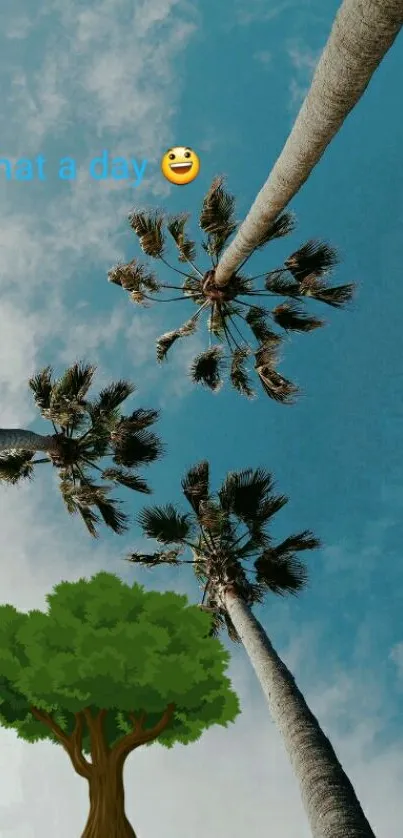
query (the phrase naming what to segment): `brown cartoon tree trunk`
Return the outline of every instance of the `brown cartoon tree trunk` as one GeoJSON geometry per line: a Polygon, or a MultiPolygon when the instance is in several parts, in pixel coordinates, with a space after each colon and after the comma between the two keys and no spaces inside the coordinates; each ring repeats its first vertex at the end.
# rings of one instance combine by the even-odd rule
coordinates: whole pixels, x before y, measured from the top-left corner
{"type": "Polygon", "coordinates": [[[109,757],[102,766],[94,766],[89,782],[90,811],[86,826],[81,838],[136,838],[136,835],[125,814],[123,775],[123,762],[109,757]]]}
{"type": "Polygon", "coordinates": [[[76,714],[76,724],[72,735],[67,735],[47,712],[31,706],[31,711],[36,719],[49,727],[68,754],[76,772],[87,780],[89,785],[90,813],[81,838],[137,838],[135,833],[125,814],[125,800],[123,778],[124,765],[127,758],[134,749],[157,738],[170,722],[174,711],[174,704],[169,704],[158,723],[149,729],[145,729],[146,713],[138,717],[129,713],[134,729],[110,748],[105,740],[103,724],[107,711],[102,709],[95,717],[88,708],[76,714]],[[87,760],[82,751],[82,736],[85,722],[90,733],[91,747],[91,763],[87,760]]]}

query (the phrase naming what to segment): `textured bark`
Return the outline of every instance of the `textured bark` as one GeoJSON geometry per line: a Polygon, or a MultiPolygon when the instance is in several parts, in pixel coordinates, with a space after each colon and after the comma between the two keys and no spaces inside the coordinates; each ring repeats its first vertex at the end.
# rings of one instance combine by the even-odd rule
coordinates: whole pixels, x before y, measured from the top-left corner
{"type": "Polygon", "coordinates": [[[272,717],[281,733],[300,787],[303,802],[314,838],[374,838],[374,834],[356,796],[353,788],[338,759],[332,746],[308,706],[293,677],[274,649],[264,630],[247,605],[228,589],[222,593],[223,603],[238,633],[258,678],[267,700],[272,717]]]}
{"type": "Polygon", "coordinates": [[[37,451],[49,452],[55,449],[55,440],[54,436],[43,436],[27,430],[17,429],[0,429],[0,451],[18,450],[37,451]]]}
{"type": "Polygon", "coordinates": [[[219,262],[215,277],[217,285],[225,285],[241,263],[251,253],[258,242],[260,234],[285,208],[304,183],[348,115],[365,91],[374,72],[393,43],[403,23],[403,0],[344,0],[335,19],[329,38],[316,69],[311,86],[284,147],[268,178],[236,235],[219,262]]]}
{"type": "Polygon", "coordinates": [[[88,820],[81,838],[136,838],[136,835],[125,815],[124,802],[123,761],[117,761],[110,757],[104,761],[103,765],[99,765],[93,768],[89,782],[90,810],[88,820]]]}

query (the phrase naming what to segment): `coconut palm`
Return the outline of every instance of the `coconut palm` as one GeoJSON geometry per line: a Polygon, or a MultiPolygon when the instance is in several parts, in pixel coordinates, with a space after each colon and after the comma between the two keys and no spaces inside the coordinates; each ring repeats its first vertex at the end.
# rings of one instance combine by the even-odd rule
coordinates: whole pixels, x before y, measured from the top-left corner
{"type": "Polygon", "coordinates": [[[191,564],[204,589],[202,606],[213,612],[213,633],[225,626],[231,638],[242,642],[254,668],[268,702],[271,714],[281,733],[300,787],[303,800],[314,838],[340,838],[347,835],[356,838],[375,838],[357,799],[354,790],[331,745],[306,703],[291,674],[274,649],[263,628],[251,611],[252,606],[263,601],[268,592],[282,596],[297,594],[307,584],[307,570],[299,553],[319,547],[319,541],[308,531],[294,534],[275,545],[267,529],[273,517],[287,502],[286,496],[274,494],[272,475],[261,469],[229,473],[217,493],[211,494],[209,483],[209,464],[203,461],[189,471],[182,482],[183,493],[191,508],[191,513],[184,513],[172,505],[144,509],[137,518],[145,534],[161,544],[163,548],[149,554],[138,552],[132,554],[128,560],[147,566],[191,564]],[[186,550],[190,551],[191,559],[182,558],[186,550]]]}
{"type": "Polygon", "coordinates": [[[377,0],[373,3],[360,0],[344,0],[338,12],[329,37],[317,66],[310,88],[283,149],[236,236],[220,259],[215,276],[215,281],[220,288],[228,284],[240,265],[258,244],[263,233],[274,221],[305,182],[348,115],[364,93],[374,72],[393,43],[403,24],[403,0],[377,0]]]}
{"type": "Polygon", "coordinates": [[[124,380],[114,382],[100,391],[99,395],[90,400],[87,396],[97,367],[77,361],[58,379],[53,378],[52,368],[47,367],[29,380],[35,403],[43,418],[51,422],[54,432],[48,436],[21,429],[0,429],[0,480],[10,484],[17,484],[23,480],[32,478],[37,467],[50,462],[59,472],[59,485],[63,500],[70,514],[80,514],[90,534],[97,537],[96,525],[102,522],[119,535],[128,528],[129,517],[119,510],[120,501],[111,498],[109,494],[115,484],[149,495],[150,490],[145,480],[134,470],[158,459],[163,454],[163,447],[157,436],[149,430],[158,418],[158,411],[139,408],[126,416],[121,413],[121,406],[134,391],[134,384],[124,380]],[[46,458],[35,458],[37,452],[45,452],[46,458]],[[94,482],[97,474],[101,482],[94,482]]]}
{"type": "MultiPolygon", "coordinates": [[[[201,317],[205,312],[210,336],[210,346],[194,359],[190,373],[192,380],[214,390],[220,387],[227,360],[223,352],[223,342],[228,346],[230,363],[229,376],[233,386],[239,393],[251,397],[255,395],[249,377],[247,365],[251,361],[266,394],[277,402],[292,403],[299,389],[276,370],[282,338],[273,326],[288,332],[310,332],[324,325],[324,321],[306,312],[301,304],[311,298],[339,309],[351,299],[355,287],[351,284],[334,287],[328,287],[328,276],[338,260],[336,251],[324,243],[311,240],[292,253],[280,268],[254,277],[238,272],[223,290],[217,288],[214,277],[215,270],[226,241],[236,231],[237,223],[234,216],[234,197],[224,190],[222,177],[214,179],[203,201],[199,223],[206,237],[201,246],[211,261],[209,269],[203,270],[196,265],[196,245],[186,234],[187,215],[180,215],[167,219],[160,213],[132,212],[130,222],[139,239],[142,250],[150,257],[158,259],[182,277],[182,284],[162,284],[154,273],[135,259],[125,265],[119,264],[109,272],[108,279],[128,292],[133,302],[146,306],[151,301],[167,302],[186,301],[195,304],[198,309],[184,324],[160,337],[157,342],[157,360],[162,363],[173,344],[179,339],[194,333],[201,317]],[[166,231],[170,235],[177,248],[179,262],[187,265],[188,271],[175,269],[166,259],[166,231]],[[265,304],[278,296],[283,299],[269,311],[265,304]],[[211,345],[211,335],[220,340],[219,344],[211,345]],[[163,295],[173,291],[182,293],[173,297],[163,295]],[[261,289],[253,283],[262,278],[261,289]]],[[[285,213],[263,230],[255,249],[260,249],[275,239],[285,236],[294,229],[296,219],[289,213],[285,213]]]]}

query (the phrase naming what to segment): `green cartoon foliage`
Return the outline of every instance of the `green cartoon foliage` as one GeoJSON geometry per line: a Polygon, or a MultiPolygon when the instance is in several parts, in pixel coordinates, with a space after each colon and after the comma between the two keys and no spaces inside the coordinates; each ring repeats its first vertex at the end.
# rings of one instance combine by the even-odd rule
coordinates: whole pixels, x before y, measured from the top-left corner
{"type": "Polygon", "coordinates": [[[239,712],[238,700],[225,673],[229,656],[218,639],[210,636],[210,616],[188,603],[187,597],[171,592],[162,593],[146,591],[136,583],[128,585],[114,575],[102,572],[91,578],[59,583],[47,598],[48,610],[20,613],[10,605],[0,606],[0,723],[17,731],[18,736],[31,742],[47,738],[64,745],[71,757],[70,749],[80,730],[79,764],[92,749],[91,724],[102,713],[102,730],[105,743],[109,749],[131,736],[133,747],[153,741],[158,736],[158,742],[170,748],[175,742],[187,743],[197,740],[205,729],[214,724],[226,726],[239,712]],[[143,741],[133,741],[133,730],[142,731],[143,741]],[[153,735],[164,719],[164,726],[153,735]]]}

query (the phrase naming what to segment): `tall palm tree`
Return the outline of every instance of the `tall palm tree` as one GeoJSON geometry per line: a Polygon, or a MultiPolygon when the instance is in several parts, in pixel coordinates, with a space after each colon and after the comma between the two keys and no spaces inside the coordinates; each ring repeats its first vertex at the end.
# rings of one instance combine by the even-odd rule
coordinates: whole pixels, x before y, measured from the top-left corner
{"type": "MultiPolygon", "coordinates": [[[[210,268],[202,271],[196,264],[196,245],[188,236],[185,228],[189,216],[181,215],[165,220],[161,213],[133,212],[130,218],[131,225],[139,239],[142,250],[149,256],[161,261],[180,276],[181,285],[161,283],[155,274],[135,259],[125,265],[119,264],[108,273],[108,279],[128,292],[132,301],[141,305],[157,302],[189,301],[198,307],[196,312],[180,327],[161,336],[157,342],[157,361],[162,362],[173,344],[179,339],[194,333],[203,313],[207,314],[207,325],[210,336],[210,347],[194,359],[190,373],[192,380],[214,390],[219,388],[226,365],[222,344],[226,342],[230,360],[229,378],[234,388],[243,395],[250,397],[255,395],[249,378],[247,366],[250,361],[266,394],[277,402],[292,403],[299,389],[276,370],[282,338],[272,325],[282,328],[283,332],[310,332],[324,325],[324,321],[306,313],[302,305],[309,297],[338,309],[352,299],[354,284],[328,287],[328,276],[338,260],[336,251],[326,244],[311,240],[292,253],[280,268],[254,277],[238,272],[224,290],[218,289],[214,277],[216,267],[225,243],[237,227],[234,212],[235,199],[223,188],[223,178],[215,178],[204,199],[200,215],[199,224],[206,237],[201,246],[210,260],[210,268]],[[179,261],[187,266],[187,270],[178,270],[166,260],[166,230],[177,247],[179,261]],[[265,303],[278,297],[283,299],[269,311],[265,303]],[[211,346],[211,334],[221,343],[211,346]],[[163,295],[173,291],[182,293],[173,297],[163,295]],[[262,288],[257,288],[254,282],[262,278],[262,288]]],[[[285,236],[294,229],[295,221],[291,213],[285,213],[262,230],[255,250],[262,248],[275,239],[285,236]]]]}
{"type": "Polygon", "coordinates": [[[310,88],[283,149],[262,189],[258,194],[246,218],[240,227],[236,236],[220,259],[215,275],[216,284],[221,287],[228,285],[240,265],[258,244],[262,234],[285,208],[304,183],[350,112],[364,93],[374,72],[392,45],[403,24],[403,0],[344,0],[337,14],[328,40],[317,66],[310,88]]]}
{"type": "Polygon", "coordinates": [[[128,557],[130,561],[151,567],[163,564],[191,563],[204,589],[202,606],[213,612],[213,633],[226,626],[231,639],[242,642],[254,668],[268,702],[271,714],[281,733],[300,787],[304,804],[314,838],[375,838],[353,789],[330,743],[309,708],[292,675],[274,649],[263,628],[251,611],[253,604],[261,602],[268,591],[278,595],[297,594],[307,583],[307,568],[299,557],[299,553],[319,546],[318,540],[308,531],[292,535],[275,545],[268,531],[271,519],[287,502],[286,496],[274,494],[272,475],[261,469],[229,473],[217,493],[211,494],[209,483],[209,464],[202,462],[189,471],[182,482],[183,493],[191,508],[191,513],[183,513],[172,505],[144,509],[138,518],[145,535],[159,542],[165,548],[149,554],[137,552],[128,557]],[[193,558],[188,560],[180,558],[188,548],[193,558]]]}
{"type": "Polygon", "coordinates": [[[52,435],[43,435],[20,429],[0,429],[0,480],[12,485],[31,478],[39,464],[51,463],[59,471],[61,495],[70,514],[79,513],[91,535],[97,537],[96,525],[102,522],[119,535],[128,528],[129,517],[118,509],[119,501],[108,496],[114,485],[121,485],[132,490],[149,494],[150,490],[146,482],[134,470],[159,459],[163,452],[163,447],[158,437],[148,429],[158,420],[158,411],[139,408],[126,416],[121,413],[121,406],[134,391],[134,385],[124,379],[114,382],[100,391],[98,396],[90,400],[87,396],[97,367],[78,362],[68,368],[59,379],[54,379],[51,367],[47,367],[29,380],[35,402],[43,418],[53,423],[52,435]],[[47,457],[34,459],[37,452],[44,452],[47,457]],[[94,482],[96,473],[102,482],[94,482]]]}

